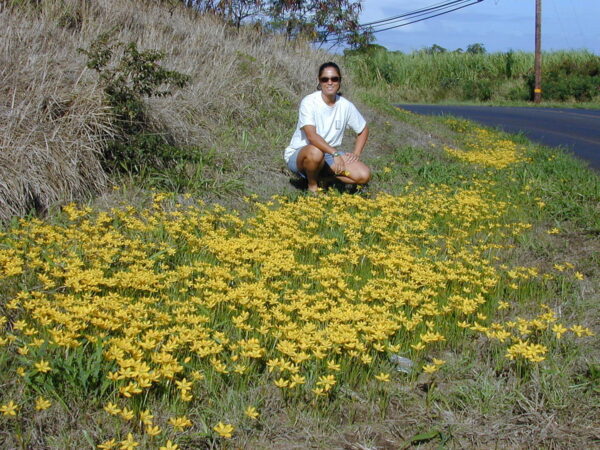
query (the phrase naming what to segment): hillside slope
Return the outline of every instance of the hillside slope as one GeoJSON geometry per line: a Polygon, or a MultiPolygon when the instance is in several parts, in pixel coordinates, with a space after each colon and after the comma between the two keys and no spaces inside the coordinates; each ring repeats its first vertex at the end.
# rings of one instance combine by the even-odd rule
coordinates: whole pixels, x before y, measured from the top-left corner
{"type": "MultiPolygon", "coordinates": [[[[283,104],[285,111],[293,111],[299,96],[311,90],[314,72],[325,56],[300,43],[291,44],[282,39],[261,34],[253,30],[233,30],[213,19],[200,16],[187,9],[158,3],[128,0],[91,2],[68,0],[64,2],[42,2],[36,7],[19,6],[12,9],[7,7],[0,12],[0,87],[0,126],[0,219],[23,214],[32,208],[44,210],[57,201],[79,199],[105,190],[109,178],[102,169],[99,158],[106,144],[117,132],[113,115],[104,100],[97,72],[86,68],[86,56],[77,50],[88,47],[100,34],[113,30],[113,40],[125,43],[135,42],[140,50],[151,49],[164,52],[163,66],[190,76],[190,83],[170,96],[147,99],[146,126],[174,145],[191,147],[211,155],[210,162],[225,172],[228,161],[245,165],[244,137],[236,133],[236,124],[246,129],[260,127],[277,120],[276,113],[283,104]]],[[[214,171],[205,178],[220,176],[214,171]]]]}

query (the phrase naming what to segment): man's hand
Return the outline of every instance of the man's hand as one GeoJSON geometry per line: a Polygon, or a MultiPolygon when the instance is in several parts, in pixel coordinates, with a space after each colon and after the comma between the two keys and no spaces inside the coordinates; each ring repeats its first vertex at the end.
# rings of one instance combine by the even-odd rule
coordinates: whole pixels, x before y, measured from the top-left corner
{"type": "Polygon", "coordinates": [[[346,153],[342,157],[346,165],[354,162],[359,161],[360,157],[357,155],[353,153],[346,153]]]}
{"type": "Polygon", "coordinates": [[[343,174],[346,170],[346,163],[345,158],[346,154],[341,156],[334,156],[333,159],[334,164],[333,164],[332,168],[333,172],[337,175],[343,174]]]}

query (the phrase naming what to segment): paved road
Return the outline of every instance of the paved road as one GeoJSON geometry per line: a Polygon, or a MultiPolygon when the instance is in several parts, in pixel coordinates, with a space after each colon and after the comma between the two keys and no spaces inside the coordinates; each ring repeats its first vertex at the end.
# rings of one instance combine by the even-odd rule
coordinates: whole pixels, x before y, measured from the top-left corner
{"type": "Polygon", "coordinates": [[[420,114],[431,115],[451,115],[479,122],[487,126],[497,127],[505,131],[513,133],[523,132],[530,139],[548,146],[556,147],[560,146],[572,150],[575,155],[589,162],[593,168],[600,169],[600,110],[592,110],[557,108],[498,107],[482,106],[421,105],[400,104],[395,106],[420,114]]]}

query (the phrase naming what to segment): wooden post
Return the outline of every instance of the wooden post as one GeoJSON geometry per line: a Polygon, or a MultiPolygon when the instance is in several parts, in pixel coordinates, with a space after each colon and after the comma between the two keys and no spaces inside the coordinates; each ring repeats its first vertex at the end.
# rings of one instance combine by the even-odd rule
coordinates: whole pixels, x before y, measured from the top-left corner
{"type": "Polygon", "coordinates": [[[534,70],[535,74],[534,97],[534,103],[540,103],[542,91],[541,86],[542,69],[541,64],[542,64],[541,47],[541,12],[542,6],[541,4],[542,0],[536,0],[535,25],[535,55],[534,70]]]}

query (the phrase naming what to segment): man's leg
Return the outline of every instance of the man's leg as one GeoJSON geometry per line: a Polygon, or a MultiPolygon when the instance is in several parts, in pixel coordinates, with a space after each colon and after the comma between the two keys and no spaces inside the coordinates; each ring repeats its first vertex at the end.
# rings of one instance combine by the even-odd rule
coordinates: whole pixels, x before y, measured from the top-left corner
{"type": "Polygon", "coordinates": [[[348,162],[348,154],[345,154],[341,156],[344,161],[344,173],[336,175],[334,172],[335,167],[329,167],[328,165],[329,178],[334,178],[341,182],[349,184],[367,184],[371,179],[371,172],[370,168],[360,161],[348,162]]]}
{"type": "Polygon", "coordinates": [[[323,152],[313,145],[308,145],[303,148],[300,151],[297,158],[297,164],[298,170],[303,171],[306,175],[308,183],[308,190],[312,192],[317,192],[318,188],[318,176],[325,163],[323,152]]]}
{"type": "Polygon", "coordinates": [[[360,161],[356,161],[351,163],[346,162],[345,167],[345,175],[337,175],[337,179],[345,183],[354,184],[364,184],[368,183],[371,179],[371,172],[370,168],[360,161]]]}

